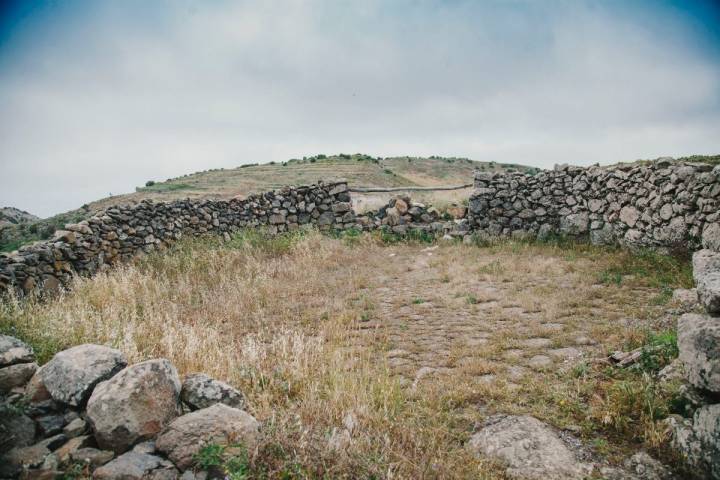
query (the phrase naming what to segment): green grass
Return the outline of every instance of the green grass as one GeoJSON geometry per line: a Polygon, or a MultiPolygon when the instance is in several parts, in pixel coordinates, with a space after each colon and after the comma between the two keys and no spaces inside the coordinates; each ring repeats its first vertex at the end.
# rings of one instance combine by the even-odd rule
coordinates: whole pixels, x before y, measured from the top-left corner
{"type": "Polygon", "coordinates": [[[201,470],[221,470],[227,480],[244,480],[248,479],[251,471],[247,451],[243,445],[235,445],[227,446],[212,443],[205,446],[194,456],[195,466],[201,470]]]}
{"type": "Polygon", "coordinates": [[[436,240],[436,236],[431,233],[418,229],[411,229],[405,234],[398,234],[386,227],[382,227],[380,231],[374,233],[381,242],[385,244],[397,244],[401,243],[422,244],[433,244],[436,240]]]}
{"type": "Polygon", "coordinates": [[[645,372],[656,373],[675,359],[679,353],[677,343],[677,333],[674,329],[660,332],[647,332],[645,341],[642,347],[642,354],[639,361],[634,367],[645,372]]]}
{"type": "Polygon", "coordinates": [[[201,469],[206,470],[212,467],[221,466],[223,462],[223,457],[225,450],[225,446],[217,444],[208,444],[200,449],[200,450],[194,457],[195,465],[201,469]]]}
{"type": "Polygon", "coordinates": [[[693,284],[692,275],[692,267],[687,258],[661,254],[650,250],[642,250],[632,253],[628,252],[617,256],[618,261],[598,274],[598,283],[621,285],[636,280],[642,280],[646,286],[660,289],[659,305],[671,298],[673,288],[691,288],[693,284]]]}

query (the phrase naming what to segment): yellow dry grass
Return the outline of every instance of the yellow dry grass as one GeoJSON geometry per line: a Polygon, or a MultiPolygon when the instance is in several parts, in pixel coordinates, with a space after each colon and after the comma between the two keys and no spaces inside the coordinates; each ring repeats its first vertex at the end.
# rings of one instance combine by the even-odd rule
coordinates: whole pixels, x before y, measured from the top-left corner
{"type": "Polygon", "coordinates": [[[530,370],[519,379],[508,375],[507,368],[538,352],[529,347],[511,362],[502,355],[520,347],[523,338],[548,337],[555,348],[575,339],[575,327],[597,341],[588,354],[637,342],[644,327],[619,323],[621,316],[635,317],[647,327],[663,307],[651,302],[660,287],[638,274],[621,286],[603,280],[603,276],[628,262],[626,253],[508,243],[484,248],[455,244],[440,247],[428,255],[424,245],[386,245],[369,235],[349,243],[312,232],[272,239],[246,232],[225,245],[211,239],[182,242],[166,254],[157,254],[90,279],[76,279],[71,292],[49,302],[17,301],[2,304],[0,327],[33,343],[44,361],[56,350],[83,343],[103,343],[122,349],[132,362],[159,357],[169,358],[182,374],[201,371],[232,384],[246,394],[250,412],[263,423],[263,442],[250,456],[252,471],[257,478],[476,478],[503,478],[502,468],[486,459],[477,459],[464,446],[478,423],[494,412],[530,413],[559,427],[579,423],[586,440],[610,442],[602,454],[619,455],[634,442],[658,449],[664,440],[653,417],[643,425],[657,437],[627,436],[623,429],[608,430],[602,420],[637,422],[633,405],[615,403],[612,389],[616,382],[601,372],[575,374],[568,369],[530,370]],[[399,344],[410,351],[409,363],[415,369],[436,355],[438,371],[412,386],[385,354],[399,344]],[[439,338],[438,326],[412,323],[412,318],[449,318],[462,310],[470,320],[453,323],[445,331],[448,341],[439,338]],[[341,430],[348,414],[357,420],[349,443],[338,450],[328,446],[333,432],[341,430]],[[488,328],[486,343],[470,347],[453,341],[479,328],[471,319],[481,319],[488,328]],[[574,335],[542,325],[562,318],[574,335]],[[525,315],[535,315],[534,320],[519,329],[525,315]],[[436,340],[447,353],[434,351],[436,340]]]}

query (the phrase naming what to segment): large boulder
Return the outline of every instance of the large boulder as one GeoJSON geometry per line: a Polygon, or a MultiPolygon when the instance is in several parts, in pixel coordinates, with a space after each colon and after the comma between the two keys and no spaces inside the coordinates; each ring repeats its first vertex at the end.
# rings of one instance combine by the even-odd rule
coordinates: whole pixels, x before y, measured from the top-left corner
{"type": "Polygon", "coordinates": [[[50,453],[50,449],[48,449],[47,442],[40,442],[31,446],[19,447],[14,448],[3,455],[0,459],[0,478],[15,478],[24,469],[39,467],[50,453]]]}
{"type": "Polygon", "coordinates": [[[602,228],[593,230],[590,231],[590,242],[594,245],[609,245],[615,243],[615,233],[611,224],[605,223],[602,228]]]}
{"type": "Polygon", "coordinates": [[[623,464],[623,468],[605,466],[599,468],[599,473],[604,480],[672,480],[676,478],[669,469],[642,450],[626,460],[623,464]]]}
{"type": "Polygon", "coordinates": [[[720,314],[720,271],[712,273],[706,274],[700,278],[697,284],[697,293],[700,304],[705,308],[708,313],[715,314],[720,314]]]}
{"type": "Polygon", "coordinates": [[[37,363],[19,363],[1,368],[0,369],[0,393],[8,393],[14,388],[24,386],[31,379],[38,367],[37,363]]]}
{"type": "Polygon", "coordinates": [[[710,313],[720,313],[720,253],[705,249],[693,253],[693,276],[697,285],[698,298],[703,307],[710,313]]]}
{"type": "Polygon", "coordinates": [[[143,362],[126,368],[107,381],[100,383],[93,392],[87,404],[87,417],[95,433],[96,440],[101,448],[121,453],[127,450],[135,443],[151,438],[164,428],[167,424],[179,414],[180,381],[176,369],[167,359],[156,359],[143,362]]]}
{"type": "Polygon", "coordinates": [[[110,378],[125,367],[127,363],[125,356],[118,350],[99,345],[84,344],[59,352],[42,368],[40,375],[43,384],[54,400],[63,403],[76,407],[84,405],[97,384],[110,378]]]}
{"type": "Polygon", "coordinates": [[[34,362],[35,358],[34,353],[32,348],[18,339],[7,335],[0,335],[0,367],[4,367],[20,363],[29,363],[34,362]]]}
{"type": "Polygon", "coordinates": [[[141,480],[158,477],[161,478],[177,478],[177,472],[171,463],[159,457],[152,455],[130,451],[120,456],[94,471],[93,478],[96,480],[141,480]],[[170,474],[167,477],[161,474],[170,474]]]}
{"type": "Polygon", "coordinates": [[[242,408],[244,405],[244,397],[238,390],[223,382],[214,379],[202,373],[188,375],[182,385],[181,400],[193,410],[195,410],[209,407],[215,404],[220,403],[236,408],[242,408]]]}
{"type": "Polygon", "coordinates": [[[720,223],[716,222],[705,225],[702,235],[702,244],[704,248],[712,250],[720,253],[720,223]]]}
{"type": "Polygon", "coordinates": [[[692,467],[697,478],[710,479],[720,478],[720,404],[702,406],[695,413],[691,422],[678,416],[673,416],[668,419],[673,435],[673,444],[684,456],[688,464],[692,467]]]}
{"type": "Polygon", "coordinates": [[[720,253],[706,249],[695,251],[692,257],[693,275],[696,282],[698,282],[700,278],[708,274],[716,272],[720,272],[720,253]]]}
{"type": "Polygon", "coordinates": [[[36,432],[35,424],[32,419],[22,413],[13,414],[5,412],[0,417],[0,454],[1,454],[12,448],[30,446],[35,438],[36,432]]]}
{"type": "Polygon", "coordinates": [[[587,477],[592,470],[592,466],[581,462],[553,429],[532,416],[515,416],[497,415],[489,419],[481,430],[472,436],[468,446],[472,452],[481,457],[485,456],[504,462],[507,466],[506,474],[511,478],[544,480],[545,479],[582,479],[587,477]]]}
{"type": "Polygon", "coordinates": [[[704,315],[689,313],[682,316],[677,323],[679,357],[684,367],[688,381],[697,388],[720,394],[720,321],[711,317],[704,315]]]}
{"type": "Polygon", "coordinates": [[[193,456],[206,445],[213,443],[223,445],[241,443],[250,449],[256,444],[260,426],[256,419],[244,411],[221,404],[216,404],[210,407],[186,414],[176,419],[157,437],[156,444],[157,449],[166,454],[179,469],[184,470],[193,465],[193,456]]]}

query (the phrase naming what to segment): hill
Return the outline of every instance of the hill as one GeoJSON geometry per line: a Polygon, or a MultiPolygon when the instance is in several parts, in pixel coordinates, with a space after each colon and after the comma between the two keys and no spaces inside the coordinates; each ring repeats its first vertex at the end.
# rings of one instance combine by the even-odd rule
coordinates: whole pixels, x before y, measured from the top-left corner
{"type": "MultiPolygon", "coordinates": [[[[474,170],[501,171],[521,171],[532,172],[538,169],[521,165],[474,161],[466,158],[444,157],[402,157],[382,158],[361,154],[340,154],[331,156],[320,155],[281,162],[243,165],[233,169],[214,169],[192,173],[164,181],[148,180],[145,186],[139,187],[132,193],[104,198],[85,205],[78,209],[40,220],[30,220],[0,227],[0,251],[12,251],[24,244],[50,237],[56,229],[61,229],[67,223],[75,223],[91,216],[94,212],[116,205],[134,204],[144,200],[167,201],[186,198],[227,199],[275,189],[288,185],[298,185],[344,178],[352,186],[389,187],[455,185],[471,183],[474,170]]],[[[383,202],[383,197],[362,195],[357,198],[366,205],[383,202]]],[[[437,199],[454,200],[453,194],[443,194],[437,199]]],[[[467,198],[467,192],[454,193],[467,198]]]]}
{"type": "Polygon", "coordinates": [[[39,220],[38,217],[22,210],[12,207],[2,207],[0,210],[0,228],[5,226],[14,225],[31,222],[39,220]]]}

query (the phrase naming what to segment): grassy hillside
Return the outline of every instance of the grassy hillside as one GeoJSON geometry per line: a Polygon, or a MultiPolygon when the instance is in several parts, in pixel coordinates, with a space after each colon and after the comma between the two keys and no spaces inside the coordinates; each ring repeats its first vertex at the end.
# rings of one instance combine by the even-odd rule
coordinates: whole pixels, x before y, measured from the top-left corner
{"type": "Polygon", "coordinates": [[[266,191],[289,185],[309,184],[321,180],[325,181],[345,179],[353,186],[385,187],[455,185],[471,183],[474,169],[494,171],[536,171],[531,167],[491,162],[479,162],[463,158],[451,158],[433,157],[428,158],[412,157],[377,158],[361,154],[341,154],[333,156],[320,155],[276,163],[245,165],[232,169],[212,169],[162,181],[149,179],[145,186],[137,187],[134,193],[109,197],[85,205],[78,209],[45,219],[6,226],[0,229],[0,251],[11,251],[26,243],[48,238],[67,223],[73,223],[89,217],[94,212],[119,204],[134,204],[146,199],[165,201],[187,198],[202,198],[225,199],[266,191]]]}

